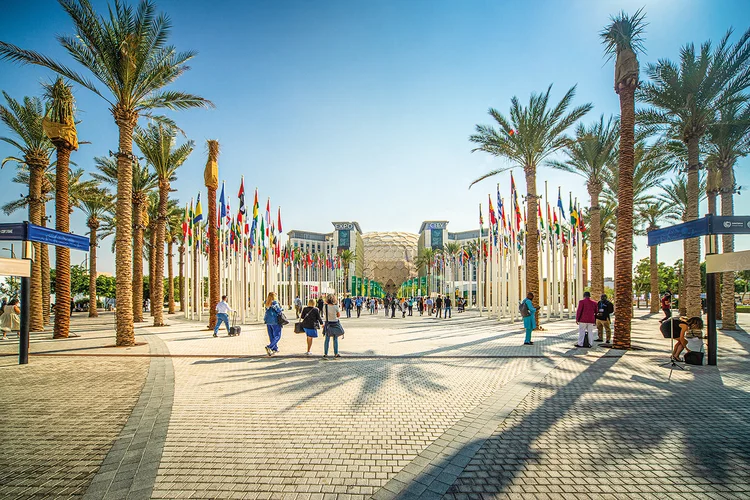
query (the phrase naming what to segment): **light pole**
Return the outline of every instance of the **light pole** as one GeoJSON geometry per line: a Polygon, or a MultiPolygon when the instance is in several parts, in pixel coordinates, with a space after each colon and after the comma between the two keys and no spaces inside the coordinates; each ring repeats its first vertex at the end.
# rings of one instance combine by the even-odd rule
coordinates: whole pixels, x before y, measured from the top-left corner
{"type": "Polygon", "coordinates": [[[14,245],[11,245],[10,248],[5,247],[1,249],[4,250],[6,250],[10,252],[11,256],[11,258],[15,259],[16,258],[14,249],[14,245]]]}

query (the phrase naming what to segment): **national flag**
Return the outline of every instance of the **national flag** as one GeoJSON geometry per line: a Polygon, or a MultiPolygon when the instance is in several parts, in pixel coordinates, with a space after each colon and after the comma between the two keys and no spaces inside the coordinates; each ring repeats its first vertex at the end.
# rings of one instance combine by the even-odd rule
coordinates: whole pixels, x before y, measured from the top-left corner
{"type": "Polygon", "coordinates": [[[246,215],[245,200],[244,177],[241,177],[241,183],[240,188],[238,193],[239,203],[239,209],[237,218],[238,220],[238,225],[241,229],[246,215]]]}
{"type": "Polygon", "coordinates": [[[256,187],[254,198],[253,213],[253,219],[257,219],[259,214],[258,215],[259,210],[258,191],[256,187]]]}
{"type": "Polygon", "coordinates": [[[270,238],[270,228],[271,224],[270,213],[270,198],[271,197],[267,198],[266,215],[265,214],[266,221],[266,236],[270,238]]]}
{"type": "Polygon", "coordinates": [[[218,225],[221,226],[223,225],[223,221],[226,216],[227,211],[226,210],[225,196],[224,191],[225,186],[223,181],[219,200],[220,206],[220,212],[218,221],[218,225]]]}
{"type": "Polygon", "coordinates": [[[186,238],[188,234],[189,226],[189,209],[187,203],[186,204],[183,221],[182,225],[183,237],[184,238],[186,238]]]}
{"type": "Polygon", "coordinates": [[[560,187],[558,187],[558,200],[557,205],[560,210],[561,218],[563,220],[565,220],[566,216],[565,215],[564,209],[561,198],[560,187]]]}
{"type": "Polygon", "coordinates": [[[582,212],[579,205],[577,212],[578,218],[578,222],[579,230],[582,234],[585,233],[586,229],[584,223],[582,215],[582,212]]]}
{"type": "Polygon", "coordinates": [[[561,234],[560,225],[556,213],[554,213],[553,216],[554,225],[555,229],[555,234],[559,237],[561,234]]]}
{"type": "Polygon", "coordinates": [[[507,231],[506,215],[505,214],[504,205],[502,199],[503,198],[498,197],[498,211],[503,228],[504,231],[507,231]]]}
{"type": "Polygon", "coordinates": [[[545,227],[544,224],[544,220],[541,208],[541,206],[538,202],[537,209],[538,207],[538,213],[539,229],[543,231],[545,227]]]}
{"type": "Polygon", "coordinates": [[[203,219],[202,207],[200,199],[200,194],[199,192],[197,199],[197,201],[193,218],[194,225],[202,221],[203,219]]]}
{"type": "Polygon", "coordinates": [[[570,222],[571,226],[575,228],[576,227],[578,222],[577,219],[577,213],[573,204],[572,197],[572,195],[573,194],[569,193],[569,204],[570,222]]]}
{"type": "Polygon", "coordinates": [[[497,220],[491,199],[491,197],[488,193],[488,198],[489,206],[488,210],[490,219],[490,223],[493,227],[497,225],[497,220]]]}
{"type": "MultiPolygon", "coordinates": [[[[481,204],[480,202],[479,207],[479,220],[480,230],[483,226],[483,218],[481,204]]],[[[481,232],[480,234],[480,239],[481,237],[481,232]]]]}
{"type": "Polygon", "coordinates": [[[279,235],[283,233],[282,226],[282,222],[281,218],[280,207],[278,207],[278,210],[277,223],[279,235]]]}
{"type": "Polygon", "coordinates": [[[193,201],[191,197],[190,207],[188,217],[189,222],[188,233],[188,244],[192,249],[193,240],[192,235],[193,237],[194,214],[193,205],[193,201]]]}

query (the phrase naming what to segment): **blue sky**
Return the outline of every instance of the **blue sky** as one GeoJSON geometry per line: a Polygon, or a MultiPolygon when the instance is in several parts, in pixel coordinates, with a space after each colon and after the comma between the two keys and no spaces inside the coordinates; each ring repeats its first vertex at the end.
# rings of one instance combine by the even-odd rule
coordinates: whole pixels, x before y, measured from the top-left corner
{"type": "MultiPolygon", "coordinates": [[[[284,228],[329,232],[333,220],[357,220],[365,231],[417,231],[422,220],[449,220],[451,231],[477,227],[477,207],[500,182],[502,195],[509,196],[509,173],[468,188],[470,181],[505,162],[483,153],[472,153],[468,138],[477,123],[491,123],[486,111],[492,106],[506,113],[512,95],[526,102],[531,92],[540,92],[553,83],[553,98],[558,100],[570,86],[578,84],[576,104],[593,103],[595,108],[584,119],[587,123],[620,110],[613,88],[613,63],[604,59],[598,33],[613,13],[645,7],[648,22],[642,66],[661,58],[675,59],[683,43],[719,39],[732,24],[740,33],[748,27],[737,23],[750,18],[750,2],[742,0],[574,1],[509,2],[505,1],[322,1],[217,1],[159,0],[156,6],[170,16],[174,26],[171,41],[181,50],[198,50],[189,70],[173,87],[212,99],[217,109],[186,111],[170,114],[198,147],[180,171],[174,186],[182,203],[202,190],[202,172],[206,158],[205,139],[215,138],[221,142],[220,175],[234,197],[243,174],[248,192],[258,186],[263,205],[269,195],[273,206],[282,205],[284,228]]],[[[54,34],[72,34],[71,23],[53,0],[5,1],[0,22],[0,39],[41,52],[74,65],[57,44],[54,34]]],[[[91,141],[72,156],[85,170],[93,170],[93,157],[117,148],[117,129],[104,101],[89,91],[76,89],[80,140],[91,141]]],[[[40,93],[40,83],[53,78],[47,70],[0,62],[0,88],[16,98],[40,93]]],[[[548,181],[551,197],[558,187],[589,203],[582,179],[544,167],[538,172],[538,190],[548,181]]],[[[12,166],[0,171],[0,204],[17,197],[26,188],[10,184],[12,166]]],[[[682,255],[680,243],[660,247],[660,258],[671,263],[682,255]]],[[[102,245],[100,270],[113,272],[109,243],[102,245]]],[[[749,186],[748,158],[738,164],[738,184],[749,186]]],[[[86,232],[81,212],[72,215],[72,230],[80,234],[86,232]]],[[[648,256],[644,238],[637,238],[636,260],[648,256]]],[[[748,238],[737,238],[737,250],[750,248],[748,238]]],[[[0,158],[16,152],[2,144],[0,158]]],[[[739,213],[743,212],[743,196],[735,202],[739,213]]],[[[522,171],[513,173],[523,190],[522,171]]],[[[95,0],[94,4],[102,11],[107,3],[95,0]]],[[[24,220],[20,213],[3,220],[24,220]]],[[[606,261],[608,277],[612,268],[610,255],[606,261]]],[[[84,259],[76,253],[73,262],[84,259]]]]}

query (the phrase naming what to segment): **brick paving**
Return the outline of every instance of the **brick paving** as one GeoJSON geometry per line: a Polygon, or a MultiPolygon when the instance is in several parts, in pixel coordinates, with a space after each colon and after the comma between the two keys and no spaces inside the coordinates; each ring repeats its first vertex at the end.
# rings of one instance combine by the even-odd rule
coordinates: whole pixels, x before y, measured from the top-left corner
{"type": "MultiPolygon", "coordinates": [[[[0,393],[12,403],[13,425],[0,425],[0,437],[18,449],[24,441],[19,422],[33,422],[42,454],[66,456],[55,465],[29,454],[27,461],[0,450],[0,497],[85,496],[99,498],[425,498],[750,498],[750,439],[745,431],[750,413],[750,340],[745,332],[720,335],[719,367],[693,367],[672,373],[658,364],[668,360],[669,341],[654,335],[654,318],[634,321],[634,343],[643,349],[624,353],[599,347],[589,350],[573,349],[575,324],[570,321],[552,322],[534,338],[535,346],[523,346],[519,325],[500,324],[467,313],[451,319],[370,317],[366,312],[362,318],[343,320],[347,333],[341,344],[342,360],[321,361],[322,338],[315,341],[313,358],[304,355],[304,337],[285,329],[278,357],[261,356],[267,337],[262,325],[245,325],[241,337],[213,339],[203,325],[170,317],[171,326],[155,329],[139,324],[137,339],[147,344],[128,349],[114,349],[111,315],[92,322],[80,318],[73,322],[82,337],[56,342],[41,334],[33,337],[31,365],[17,367],[13,344],[0,344],[0,373],[5,372],[13,390],[0,393]],[[48,436],[52,420],[30,418],[41,399],[57,417],[83,412],[88,419],[69,419],[71,430],[48,436]],[[94,373],[85,389],[77,389],[75,373],[94,373]],[[15,382],[21,373],[37,376],[34,384],[15,382]],[[73,476],[71,462],[86,462],[86,469],[73,476]],[[53,398],[61,392],[72,397],[53,398]]],[[[740,315],[740,324],[749,325],[750,316],[740,315]]]]}

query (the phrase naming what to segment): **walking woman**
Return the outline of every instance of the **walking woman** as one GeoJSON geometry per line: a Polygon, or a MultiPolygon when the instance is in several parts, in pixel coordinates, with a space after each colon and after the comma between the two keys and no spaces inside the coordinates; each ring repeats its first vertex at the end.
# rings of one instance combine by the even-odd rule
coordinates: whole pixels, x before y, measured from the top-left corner
{"type": "Polygon", "coordinates": [[[282,326],[277,319],[284,312],[277,301],[276,292],[270,292],[267,297],[265,304],[266,309],[264,317],[264,323],[266,324],[270,342],[265,348],[269,357],[272,356],[278,352],[278,343],[281,338],[282,326]]]}
{"type": "Polygon", "coordinates": [[[310,299],[307,306],[301,312],[302,326],[306,334],[307,346],[307,355],[312,355],[311,350],[313,339],[318,337],[317,329],[323,324],[319,309],[315,308],[315,300],[310,299]]]}
{"type": "Polygon", "coordinates": [[[531,338],[532,332],[536,327],[536,319],[535,317],[536,309],[533,305],[534,294],[530,291],[521,304],[521,314],[523,318],[524,326],[526,333],[524,343],[524,345],[533,345],[531,338]]]}
{"type": "Polygon", "coordinates": [[[339,358],[340,356],[338,351],[339,347],[338,342],[338,337],[343,335],[343,329],[339,321],[340,311],[333,294],[328,294],[326,301],[326,305],[324,309],[323,316],[325,323],[324,332],[325,336],[324,347],[324,354],[323,359],[328,359],[329,346],[331,338],[333,338],[334,357],[339,358]]]}
{"type": "Polygon", "coordinates": [[[2,340],[7,340],[7,334],[16,331],[18,336],[20,333],[20,313],[19,300],[15,298],[5,305],[0,313],[0,330],[2,330],[2,340]]]}

